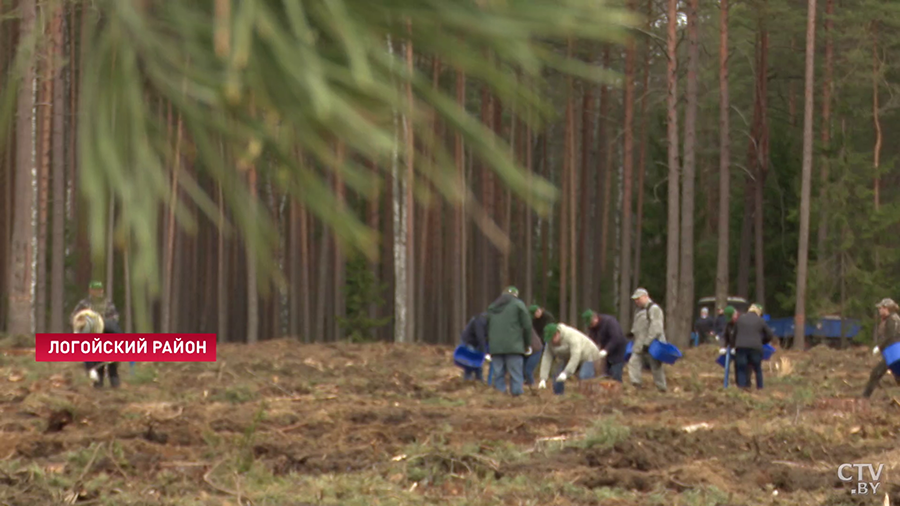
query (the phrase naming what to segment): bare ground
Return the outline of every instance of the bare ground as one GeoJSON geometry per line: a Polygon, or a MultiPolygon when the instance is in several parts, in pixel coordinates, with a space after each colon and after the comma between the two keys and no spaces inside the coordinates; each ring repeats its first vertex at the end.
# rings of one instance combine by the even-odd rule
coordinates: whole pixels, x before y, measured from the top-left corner
{"type": "Polygon", "coordinates": [[[900,487],[891,488],[900,455],[895,449],[900,422],[900,389],[889,376],[869,402],[857,399],[874,360],[866,349],[832,350],[818,347],[804,354],[780,351],[766,366],[766,390],[748,393],[722,389],[722,369],[714,363],[717,351],[711,346],[689,351],[683,360],[667,369],[671,392],[662,395],[649,387],[638,391],[601,380],[570,385],[565,397],[544,390],[512,399],[481,384],[463,382],[450,357],[451,348],[410,345],[302,345],[284,339],[253,346],[222,346],[216,364],[136,364],[133,376],[122,363],[123,388],[94,390],[79,364],[36,363],[28,350],[6,350],[0,358],[0,506],[57,504],[154,505],[454,504],[465,505],[883,505],[885,492],[900,505],[900,487]],[[856,497],[836,475],[840,463],[856,463],[886,464],[878,496],[856,497]]]}

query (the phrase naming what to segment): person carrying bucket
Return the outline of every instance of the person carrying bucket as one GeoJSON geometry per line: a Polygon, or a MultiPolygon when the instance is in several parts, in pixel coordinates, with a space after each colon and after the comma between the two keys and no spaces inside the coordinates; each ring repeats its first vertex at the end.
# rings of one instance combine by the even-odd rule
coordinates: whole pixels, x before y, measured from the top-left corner
{"type": "MultiPolygon", "coordinates": [[[[719,355],[724,355],[730,351],[727,363],[734,367],[728,367],[734,371],[734,384],[737,384],[737,367],[735,359],[736,349],[735,351],[736,341],[736,324],[739,314],[734,307],[729,305],[724,309],[723,314],[726,318],[726,322],[722,332],[722,338],[724,347],[719,350],[719,355]]],[[[731,371],[726,371],[727,375],[731,371]]]]}
{"type": "MultiPolygon", "coordinates": [[[[487,351],[487,324],[488,316],[487,311],[473,317],[466,326],[461,335],[461,343],[472,350],[485,354],[485,361],[490,362],[491,358],[487,351]]],[[[479,381],[484,381],[482,367],[472,368],[466,367],[463,372],[463,376],[464,380],[476,379],[479,381]]]]}
{"type": "Polygon", "coordinates": [[[605,358],[607,374],[618,382],[622,383],[622,375],[625,363],[624,358],[627,342],[619,323],[613,316],[597,313],[591,310],[587,310],[581,315],[588,327],[588,336],[600,349],[601,358],[605,358]]]}
{"type": "Polygon", "coordinates": [[[739,388],[750,389],[750,375],[751,371],[755,372],[757,389],[763,389],[763,375],[762,371],[763,351],[763,345],[770,343],[774,337],[772,331],[762,318],[762,306],[753,303],[746,314],[739,316],[735,324],[735,361],[737,369],[737,384],[739,388]]]}
{"type": "Polygon", "coordinates": [[[558,372],[552,389],[557,396],[564,393],[565,381],[577,373],[579,380],[588,380],[597,376],[596,366],[602,358],[599,348],[591,339],[576,329],[563,324],[550,324],[545,327],[544,334],[545,347],[541,363],[539,389],[544,389],[554,363],[557,359],[561,362],[557,368],[558,372]]]}
{"type": "MultiPolygon", "coordinates": [[[[876,345],[873,349],[873,354],[876,355],[890,346],[900,341],[900,316],[898,316],[898,306],[891,298],[885,298],[875,306],[878,310],[880,319],[876,331],[876,345]]],[[[870,376],[863,393],[863,398],[869,398],[872,394],[882,378],[888,370],[888,365],[882,355],[879,362],[872,370],[870,376]]],[[[895,380],[900,386],[900,377],[895,376],[895,380]]]]}
{"type": "Polygon", "coordinates": [[[510,378],[510,392],[514,397],[524,394],[524,368],[525,358],[531,355],[532,320],[525,305],[518,297],[519,293],[517,289],[511,286],[496,300],[488,307],[488,344],[491,355],[491,381],[496,389],[506,393],[506,373],[510,378]]]}
{"type": "Polygon", "coordinates": [[[644,363],[649,363],[656,388],[663,393],[667,391],[666,378],[662,362],[652,357],[647,350],[654,339],[666,344],[664,332],[664,314],[659,305],[652,301],[646,289],[638,288],[631,297],[637,307],[632,328],[634,339],[632,354],[628,363],[629,378],[633,387],[640,388],[642,381],[642,369],[644,363]]]}

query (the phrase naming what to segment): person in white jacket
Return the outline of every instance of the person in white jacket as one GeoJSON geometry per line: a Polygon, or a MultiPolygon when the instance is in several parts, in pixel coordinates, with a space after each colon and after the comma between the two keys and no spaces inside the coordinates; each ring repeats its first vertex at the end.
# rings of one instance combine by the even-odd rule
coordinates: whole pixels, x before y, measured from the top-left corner
{"type": "Polygon", "coordinates": [[[554,362],[558,359],[560,363],[557,369],[558,374],[553,385],[554,394],[561,395],[564,391],[565,381],[577,373],[580,380],[591,379],[595,377],[594,363],[600,360],[603,356],[595,343],[587,336],[576,329],[563,324],[550,324],[545,327],[543,336],[546,344],[541,362],[539,390],[545,388],[554,362]]]}

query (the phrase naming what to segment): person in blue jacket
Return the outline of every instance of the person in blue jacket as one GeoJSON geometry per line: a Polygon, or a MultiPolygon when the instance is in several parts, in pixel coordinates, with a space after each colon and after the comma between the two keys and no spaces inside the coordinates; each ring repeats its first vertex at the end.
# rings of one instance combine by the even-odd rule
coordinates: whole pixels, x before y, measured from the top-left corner
{"type": "MultiPolygon", "coordinates": [[[[471,349],[485,354],[485,360],[490,363],[490,356],[487,352],[487,325],[488,315],[486,311],[471,318],[461,335],[461,343],[471,349]]],[[[483,372],[481,367],[477,368],[465,368],[463,374],[465,380],[477,379],[479,381],[483,381],[483,372]]]]}

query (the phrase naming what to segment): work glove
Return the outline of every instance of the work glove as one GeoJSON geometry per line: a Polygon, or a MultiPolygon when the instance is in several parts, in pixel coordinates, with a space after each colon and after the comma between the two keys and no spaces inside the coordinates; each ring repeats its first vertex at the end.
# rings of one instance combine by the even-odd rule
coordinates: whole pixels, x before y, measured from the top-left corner
{"type": "Polygon", "coordinates": [[[486,354],[485,356],[485,360],[486,362],[490,362],[491,360],[491,356],[490,354],[486,354]]]}
{"type": "Polygon", "coordinates": [[[567,376],[565,372],[561,372],[556,381],[559,382],[565,382],[567,378],[567,376]]]}
{"type": "Polygon", "coordinates": [[[599,355],[600,355],[601,359],[603,357],[606,357],[608,354],[609,353],[605,350],[601,350],[599,355]]]}
{"type": "Polygon", "coordinates": [[[528,356],[532,355],[533,352],[532,347],[528,347],[526,350],[524,355],[527,357],[528,356]]]}
{"type": "Polygon", "coordinates": [[[725,355],[727,352],[726,348],[720,348],[719,353],[719,355],[725,355]]]}
{"type": "Polygon", "coordinates": [[[91,369],[89,372],[89,376],[91,380],[95,382],[99,380],[99,375],[96,369],[91,369]]]}
{"type": "Polygon", "coordinates": [[[877,346],[873,348],[873,355],[877,355],[880,351],[880,348],[877,346]]]}
{"type": "Polygon", "coordinates": [[[736,351],[735,349],[731,349],[730,352],[732,356],[736,355],[736,351]]]}
{"type": "Polygon", "coordinates": [[[539,382],[538,389],[545,389],[546,387],[546,380],[542,380],[539,382]]]}
{"type": "Polygon", "coordinates": [[[667,344],[666,336],[662,335],[657,339],[660,343],[665,344],[667,344]]]}

